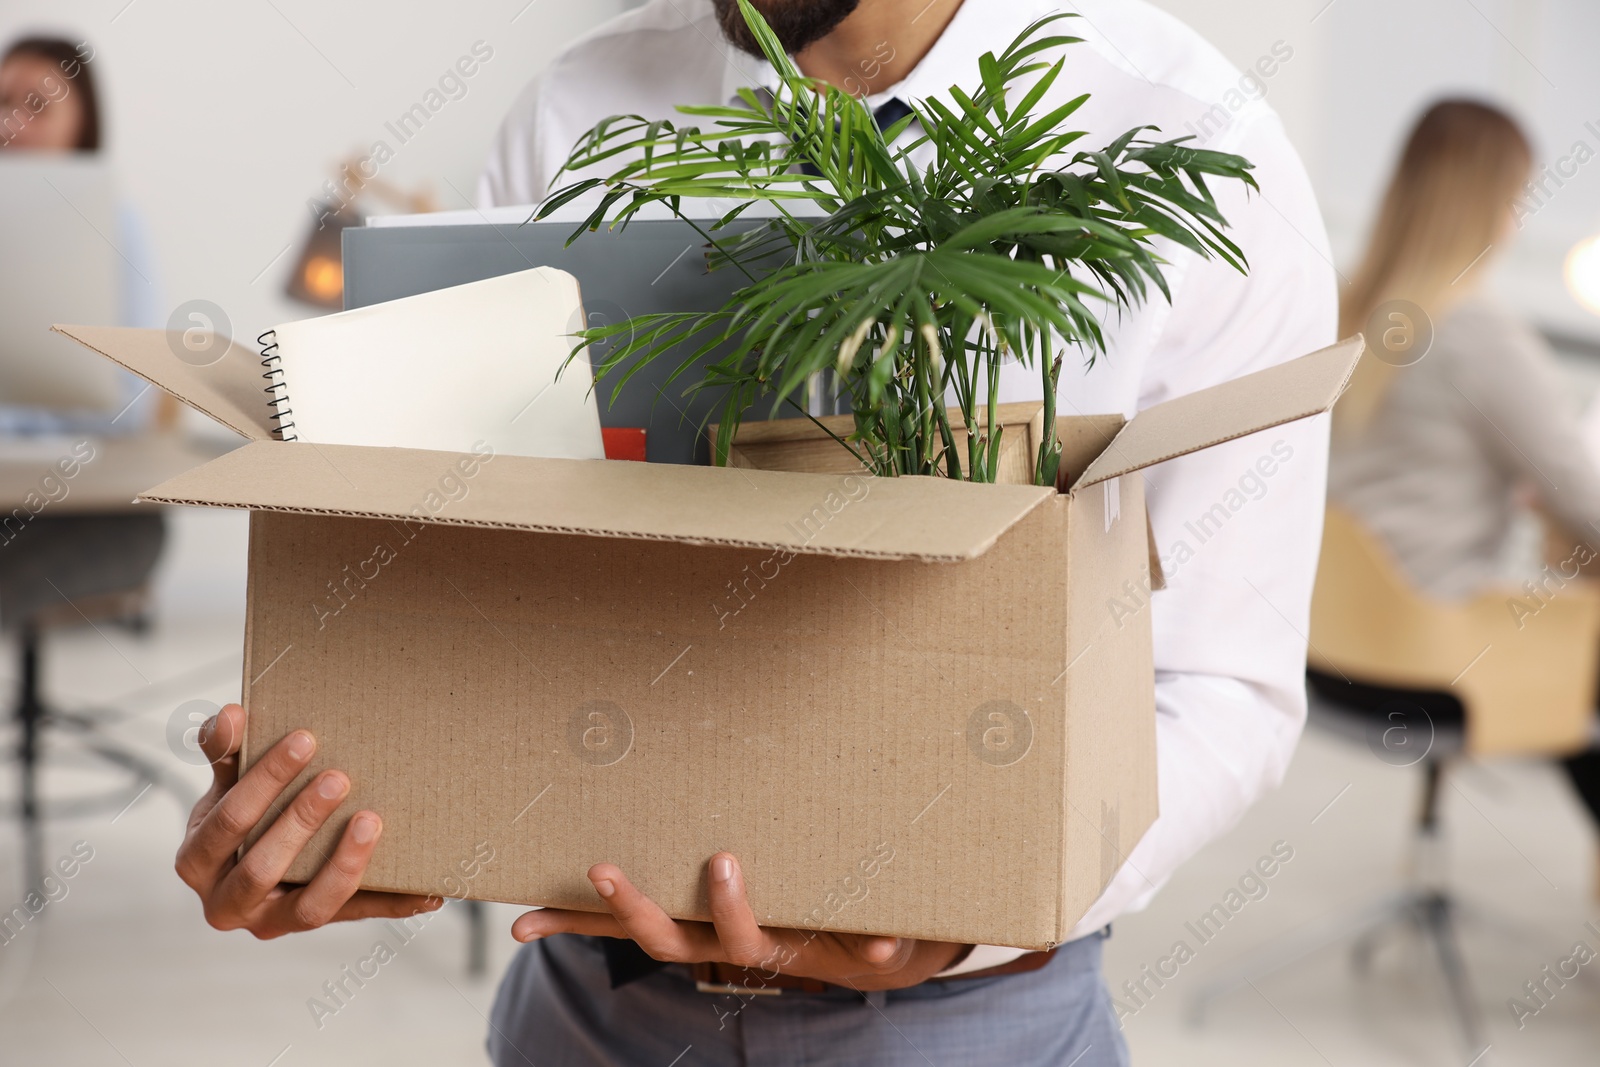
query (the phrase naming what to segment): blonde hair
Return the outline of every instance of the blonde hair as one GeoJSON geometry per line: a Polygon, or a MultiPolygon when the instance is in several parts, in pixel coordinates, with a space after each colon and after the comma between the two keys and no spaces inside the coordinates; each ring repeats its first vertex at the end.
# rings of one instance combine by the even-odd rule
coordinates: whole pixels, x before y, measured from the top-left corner
{"type": "MultiPolygon", "coordinates": [[[[1435,325],[1470,292],[1492,258],[1490,251],[1502,237],[1512,216],[1513,206],[1529,178],[1533,157],[1530,142],[1513,118],[1496,107],[1468,100],[1446,100],[1431,106],[1413,129],[1384,199],[1363,261],[1349,284],[1341,306],[1341,336],[1383,328],[1368,321],[1378,309],[1392,301],[1409,302],[1435,325]]],[[[1359,432],[1375,414],[1397,367],[1373,354],[1383,351],[1383,336],[1368,336],[1368,348],[1335,415],[1336,432],[1359,432]]]]}

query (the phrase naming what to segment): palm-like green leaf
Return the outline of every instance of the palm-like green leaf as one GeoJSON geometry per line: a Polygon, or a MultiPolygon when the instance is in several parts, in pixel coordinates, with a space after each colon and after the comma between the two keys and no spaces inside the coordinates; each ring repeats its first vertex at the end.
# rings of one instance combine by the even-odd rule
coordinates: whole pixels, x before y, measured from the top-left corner
{"type": "Polygon", "coordinates": [[[1055,397],[1066,347],[1076,348],[1089,366],[1106,349],[1101,315],[1142,304],[1152,286],[1169,299],[1160,242],[1246,270],[1245,254],[1230,240],[1209,181],[1256,183],[1244,158],[1146,137],[1149,127],[1134,128],[1097,151],[1074,148],[1084,135],[1065,126],[1088,96],[1034,114],[1067,72],[1066,48],[1082,39],[1054,32],[1071,14],[1049,15],[1030,26],[1001,54],[981,57],[977,85],[910,104],[911,116],[881,132],[865,102],[801,74],[749,0],[738,3],[779,79],[774,92],[740,91],[740,106],[680,107],[688,125],[621,115],[600,122],[577,143],[562,172],[608,170],[605,178],[584,177],[551,194],[538,216],[584,199],[595,203],[569,240],[606,225],[624,226],[649,204],[663,204],[681,218],[683,198],[724,198],[738,205],[703,229],[712,269],[739,269],[748,282],[717,312],[645,316],[578,334],[578,348],[616,343],[596,364],[596,375],[618,390],[646,364],[672,359],[667,382],[724,391],[714,456],[723,463],[740,421],[753,405],[794,406],[818,375],[835,374],[853,403],[856,432],[840,443],[879,474],[931,474],[993,481],[1003,440],[994,412],[1001,365],[1012,359],[1039,371],[1045,394],[1048,433],[1035,458],[1035,481],[1054,485],[1061,453],[1053,434],[1055,397]],[[968,428],[964,448],[947,418],[945,396],[953,396],[968,428]],[[776,216],[751,228],[746,210],[766,204],[776,216]]]}

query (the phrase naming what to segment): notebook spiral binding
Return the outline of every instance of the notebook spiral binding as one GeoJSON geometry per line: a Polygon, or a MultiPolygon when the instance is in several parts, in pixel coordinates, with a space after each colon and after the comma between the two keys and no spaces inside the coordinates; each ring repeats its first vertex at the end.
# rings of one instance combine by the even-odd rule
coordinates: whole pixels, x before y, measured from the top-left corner
{"type": "Polygon", "coordinates": [[[261,363],[265,369],[262,376],[269,384],[263,387],[269,398],[268,403],[273,410],[274,434],[281,441],[295,441],[299,439],[293,431],[295,426],[287,394],[274,330],[269,330],[258,336],[257,341],[261,348],[261,363]]]}

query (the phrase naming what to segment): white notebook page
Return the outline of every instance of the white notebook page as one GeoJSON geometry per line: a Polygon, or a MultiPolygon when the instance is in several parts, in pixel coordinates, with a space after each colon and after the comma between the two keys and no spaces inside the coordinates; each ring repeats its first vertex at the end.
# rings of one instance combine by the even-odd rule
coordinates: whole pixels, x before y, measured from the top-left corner
{"type": "Polygon", "coordinates": [[[585,355],[565,364],[584,320],[577,282],[570,274],[551,268],[539,268],[327,316],[278,325],[275,333],[293,434],[302,442],[399,447],[465,452],[484,441],[498,454],[600,459],[604,452],[591,368],[585,355]]]}

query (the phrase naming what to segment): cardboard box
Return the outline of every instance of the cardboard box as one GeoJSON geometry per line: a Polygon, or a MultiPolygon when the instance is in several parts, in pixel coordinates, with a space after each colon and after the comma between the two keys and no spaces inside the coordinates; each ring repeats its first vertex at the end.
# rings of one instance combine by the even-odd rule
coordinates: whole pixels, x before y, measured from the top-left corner
{"type": "MultiPolygon", "coordinates": [[[[178,362],[160,332],[63,326],[62,332],[134,370],[253,441],[144,493],[145,501],[250,509],[245,763],[296,726],[312,729],[321,745],[307,774],[342,767],[354,782],[343,812],[370,806],[387,820],[367,886],[601,911],[584,871],[597,860],[616,862],[675,917],[706,918],[704,862],[722,848],[742,858],[756,914],[767,924],[1042,948],[1063,941],[1158,814],[1149,614],[1117,624],[1105,605],[1128,583],[1150,580],[1142,478],[1125,476],[1163,460],[1329,409],[1347,380],[1361,346],[1356,341],[1144,411],[1135,420],[1063,419],[1067,489],[838,474],[523,458],[271,442],[254,354],[238,346],[210,368],[178,362]]],[[[334,819],[290,875],[308,878],[342,827],[334,819]]]]}

